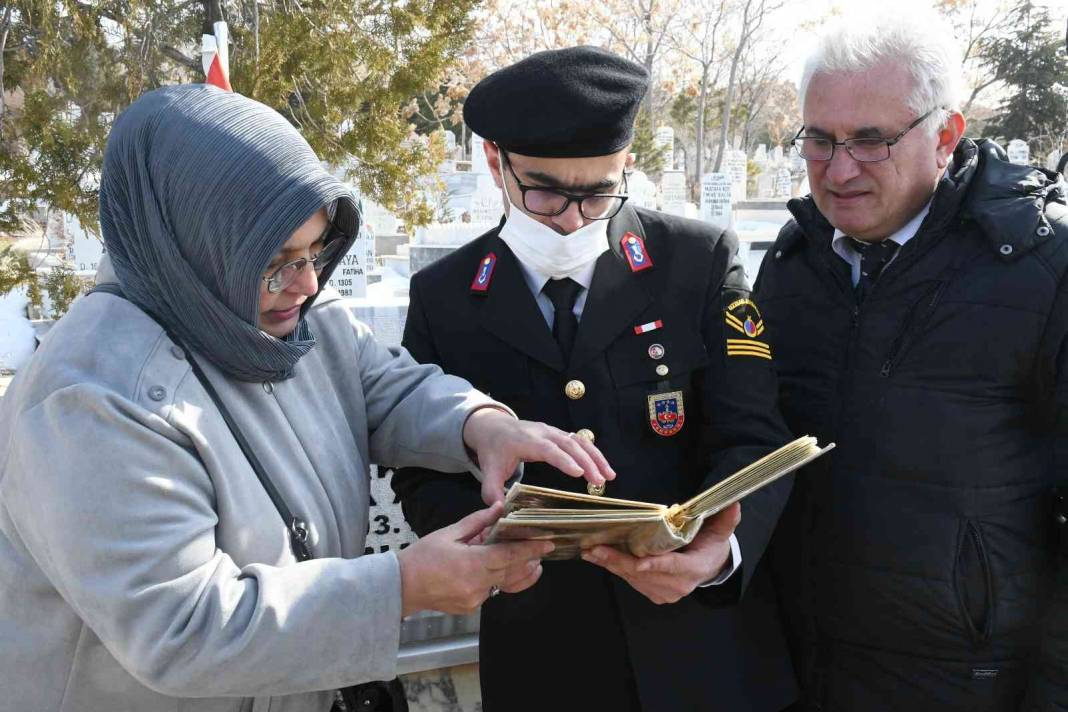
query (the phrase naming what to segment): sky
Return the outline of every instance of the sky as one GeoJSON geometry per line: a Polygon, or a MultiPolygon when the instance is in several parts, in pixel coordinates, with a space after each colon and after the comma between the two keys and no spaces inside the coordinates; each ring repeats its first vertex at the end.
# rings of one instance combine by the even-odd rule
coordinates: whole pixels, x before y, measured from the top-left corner
{"type": "MultiPolygon", "coordinates": [[[[875,17],[885,5],[869,0],[801,0],[789,4],[787,11],[780,11],[774,19],[777,30],[787,31],[797,23],[799,17],[831,17],[833,13],[875,17]]],[[[792,39],[787,48],[788,78],[798,84],[805,59],[813,50],[819,34],[818,30],[814,32],[807,31],[782,34],[792,39]]],[[[1068,3],[1063,0],[1040,0],[1038,4],[1045,5],[1054,19],[1054,29],[1063,37],[1068,16],[1068,3]]],[[[917,0],[894,0],[895,12],[931,11],[934,3],[917,0]]],[[[980,0],[981,3],[993,6],[1000,4],[1002,0],[980,0]]]]}

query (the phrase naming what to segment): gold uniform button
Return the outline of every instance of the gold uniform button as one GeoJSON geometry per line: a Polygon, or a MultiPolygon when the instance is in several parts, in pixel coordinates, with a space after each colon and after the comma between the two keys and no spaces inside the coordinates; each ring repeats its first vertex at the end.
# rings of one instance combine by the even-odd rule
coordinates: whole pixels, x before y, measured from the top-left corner
{"type": "Polygon", "coordinates": [[[592,484],[594,483],[587,483],[587,491],[589,495],[596,496],[602,496],[605,491],[605,484],[597,485],[592,484]]]}
{"type": "Polygon", "coordinates": [[[664,364],[659,364],[655,370],[657,375],[664,376],[668,375],[669,371],[669,367],[664,364]]]}
{"type": "Polygon", "coordinates": [[[573,400],[577,400],[583,398],[586,392],[586,387],[580,380],[570,380],[565,386],[565,393],[567,397],[573,400]]]}
{"type": "Polygon", "coordinates": [[[595,443],[595,436],[593,432],[589,429],[583,428],[576,432],[575,435],[578,438],[586,441],[591,443],[595,443]]]}

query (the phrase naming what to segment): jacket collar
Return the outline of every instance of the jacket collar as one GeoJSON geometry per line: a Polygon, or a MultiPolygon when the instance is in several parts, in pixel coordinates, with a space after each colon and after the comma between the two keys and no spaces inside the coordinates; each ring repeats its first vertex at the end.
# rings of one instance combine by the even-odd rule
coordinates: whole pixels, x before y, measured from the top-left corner
{"type": "Polygon", "coordinates": [[[634,318],[650,303],[650,276],[656,272],[656,248],[645,245],[655,267],[642,272],[633,273],[622,251],[622,239],[628,233],[633,233],[645,241],[647,237],[636,210],[626,203],[620,213],[610,220],[608,230],[610,249],[601,255],[598,259],[569,364],[571,368],[578,367],[604,350],[608,344],[633,323],[634,318]]]}
{"type": "Polygon", "coordinates": [[[998,158],[992,152],[982,151],[980,155],[980,169],[972,182],[965,205],[964,216],[972,220],[978,225],[991,247],[1007,260],[1017,259],[1050,238],[1054,232],[1045,214],[1047,203],[1067,203],[1065,185],[1053,172],[1029,166],[1013,164],[998,158]]]}
{"type": "MultiPolygon", "coordinates": [[[[992,141],[962,139],[954,153],[952,167],[936,190],[929,215],[921,229],[924,233],[938,231],[963,218],[975,220],[991,246],[1007,259],[1015,259],[1032,249],[1051,233],[1049,224],[1043,214],[1046,202],[1066,202],[1064,184],[1057,182],[1053,173],[1027,166],[1018,166],[1002,160],[1003,153],[992,141]]],[[[810,195],[788,201],[787,206],[800,230],[785,230],[777,249],[785,255],[807,240],[815,245],[828,245],[834,229],[816,206],[810,195]]]]}
{"type": "Polygon", "coordinates": [[[623,331],[633,324],[633,320],[651,301],[648,274],[655,272],[656,250],[649,250],[655,268],[639,273],[632,273],[622,252],[621,239],[630,231],[645,240],[646,236],[636,211],[626,204],[620,213],[609,222],[608,235],[611,248],[598,258],[569,364],[565,364],[557,344],[552,336],[523,275],[518,260],[496,232],[492,236],[487,249],[498,257],[492,284],[485,294],[481,316],[484,327],[512,346],[558,372],[577,367],[592,359],[623,331]]]}

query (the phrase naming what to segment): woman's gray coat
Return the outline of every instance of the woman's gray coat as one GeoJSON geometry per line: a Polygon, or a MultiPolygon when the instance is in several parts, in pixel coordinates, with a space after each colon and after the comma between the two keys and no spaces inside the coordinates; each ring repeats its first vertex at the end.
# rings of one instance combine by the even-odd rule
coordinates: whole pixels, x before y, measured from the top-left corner
{"type": "Polygon", "coordinates": [[[327,711],[335,687],[394,676],[401,617],[399,563],[392,553],[362,556],[368,525],[368,462],[460,472],[473,468],[462,442],[463,423],[473,409],[493,402],[462,380],[415,362],[405,351],[384,348],[340,303],[323,294],[307,317],[318,344],[296,364],[293,378],[272,383],[243,382],[225,377],[205,358],[197,359],[238,421],[290,508],[309,522],[315,561],[295,563],[285,526],[184,356],[158,325],[131,303],[110,294],[89,294],[56,324],[27,368],[15,378],[0,406],[0,709],[6,712],[327,711]]]}

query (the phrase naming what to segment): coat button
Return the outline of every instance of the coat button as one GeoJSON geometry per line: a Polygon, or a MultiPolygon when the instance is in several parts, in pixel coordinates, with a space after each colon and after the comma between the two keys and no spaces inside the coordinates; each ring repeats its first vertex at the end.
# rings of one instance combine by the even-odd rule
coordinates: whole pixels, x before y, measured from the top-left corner
{"type": "Polygon", "coordinates": [[[605,491],[605,484],[597,485],[592,484],[594,483],[587,483],[587,491],[589,495],[596,496],[602,496],[605,491]]]}
{"type": "Polygon", "coordinates": [[[575,434],[576,437],[591,443],[595,443],[595,436],[593,432],[588,429],[585,428],[578,430],[575,434]]]}
{"type": "Polygon", "coordinates": [[[148,393],[149,398],[155,401],[163,401],[167,394],[166,388],[157,385],[149,388],[148,393]]]}
{"type": "Polygon", "coordinates": [[[657,375],[662,376],[662,377],[668,375],[669,371],[670,371],[669,367],[665,364],[661,364],[656,367],[655,371],[657,375]]]}
{"type": "Polygon", "coordinates": [[[579,380],[570,380],[565,386],[564,390],[566,395],[569,399],[576,400],[583,398],[586,392],[586,386],[579,380]]]}
{"type": "Polygon", "coordinates": [[[265,381],[261,384],[264,390],[267,394],[273,394],[274,389],[272,381],[265,381]]]}
{"type": "Polygon", "coordinates": [[[1012,246],[1008,244],[1003,244],[1000,248],[1000,253],[1007,256],[1012,254],[1013,250],[1012,246]]]}
{"type": "Polygon", "coordinates": [[[1044,237],[1048,236],[1051,231],[1049,227],[1043,225],[1038,228],[1036,232],[1038,236],[1044,237]]]}
{"type": "Polygon", "coordinates": [[[782,249],[775,252],[775,258],[777,259],[781,259],[783,255],[782,249]]]}
{"type": "Polygon", "coordinates": [[[181,360],[185,360],[185,354],[182,348],[176,345],[172,345],[170,350],[172,355],[175,359],[181,360]]]}

